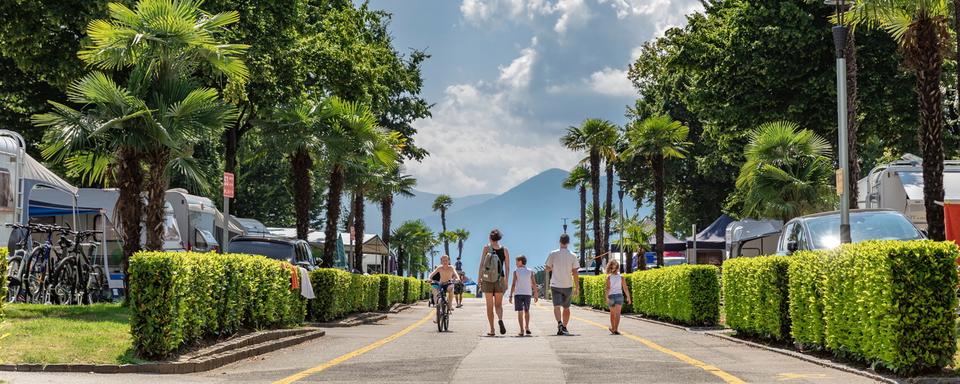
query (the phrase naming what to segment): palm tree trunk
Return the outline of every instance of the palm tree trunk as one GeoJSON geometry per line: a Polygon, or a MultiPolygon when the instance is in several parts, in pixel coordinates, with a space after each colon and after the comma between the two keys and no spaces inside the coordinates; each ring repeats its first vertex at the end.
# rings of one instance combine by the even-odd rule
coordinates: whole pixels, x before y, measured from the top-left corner
{"type": "Polygon", "coordinates": [[[143,181],[142,172],[137,154],[129,150],[120,150],[117,156],[117,162],[114,177],[116,178],[119,194],[117,205],[117,212],[122,233],[122,247],[123,253],[121,261],[121,267],[123,274],[123,281],[125,289],[129,286],[129,277],[128,270],[130,257],[140,250],[141,240],[141,219],[143,208],[143,202],[140,194],[143,181]]]}
{"type": "Polygon", "coordinates": [[[304,150],[300,149],[291,155],[290,158],[293,174],[293,181],[296,221],[297,239],[307,240],[310,222],[310,207],[312,200],[312,187],[310,171],[313,165],[312,157],[304,150]]]}
{"type": "MultiPolygon", "coordinates": [[[[599,178],[600,174],[600,154],[595,150],[591,150],[589,155],[590,169],[590,179],[592,191],[592,197],[593,205],[592,218],[594,242],[594,260],[603,254],[602,239],[602,228],[600,218],[600,182],[599,178]]],[[[595,273],[599,274],[600,269],[599,262],[595,262],[595,273]]]]}
{"type": "MultiPolygon", "coordinates": [[[[606,198],[604,206],[605,211],[604,215],[603,248],[605,253],[611,250],[610,244],[611,232],[610,233],[612,215],[613,211],[612,207],[614,180],[613,181],[614,172],[613,165],[607,160],[606,169],[606,198]]],[[[605,260],[609,259],[609,255],[606,259],[605,260]]]]}
{"type": "Polygon", "coordinates": [[[655,223],[656,229],[655,238],[656,242],[655,246],[657,263],[658,267],[664,267],[664,231],[665,224],[664,201],[664,158],[660,155],[655,155],[652,160],[654,171],[655,214],[655,223]]]}
{"type": "Polygon", "coordinates": [[[580,245],[579,249],[580,257],[580,267],[585,268],[586,242],[586,212],[587,208],[586,185],[581,184],[579,188],[580,200],[580,245]]]}
{"type": "MultiPolygon", "coordinates": [[[[239,112],[233,124],[226,129],[224,133],[225,155],[225,162],[224,171],[236,174],[239,143],[243,134],[246,130],[243,126],[248,104],[244,103],[239,112]]],[[[231,199],[231,208],[236,211],[239,206],[236,197],[231,199]]]]}
{"type": "Polygon", "coordinates": [[[857,133],[859,125],[858,114],[858,75],[855,31],[851,30],[847,35],[847,48],[845,52],[847,79],[847,94],[848,150],[849,178],[846,187],[850,188],[849,199],[849,206],[852,210],[858,208],[858,182],[860,174],[859,158],[857,148],[857,133]]]}
{"type": "Polygon", "coordinates": [[[324,247],[322,258],[323,262],[323,267],[331,269],[334,265],[334,258],[336,251],[336,243],[338,234],[337,225],[340,215],[341,195],[343,191],[344,181],[343,167],[339,164],[334,164],[329,177],[328,196],[327,200],[326,225],[324,247]]]}
{"type": "Polygon", "coordinates": [[[355,223],[354,226],[355,230],[354,249],[354,269],[360,271],[361,274],[365,271],[363,265],[363,242],[365,230],[364,213],[364,199],[363,190],[355,191],[353,201],[353,210],[355,223]]]}
{"type": "Polygon", "coordinates": [[[458,260],[462,258],[463,244],[464,239],[459,239],[458,242],[458,260]]]}
{"type": "Polygon", "coordinates": [[[160,150],[149,153],[147,156],[148,168],[146,181],[147,203],[144,212],[144,218],[146,234],[146,241],[145,248],[148,250],[162,250],[163,246],[164,222],[165,191],[168,184],[166,168],[169,158],[169,152],[166,150],[160,150]]]}
{"type": "Polygon", "coordinates": [[[405,267],[404,258],[404,249],[401,247],[398,248],[397,257],[397,275],[399,276],[403,276],[403,272],[405,267]]]}
{"type": "Polygon", "coordinates": [[[945,240],[944,219],[944,210],[935,202],[942,202],[944,198],[943,173],[944,168],[943,133],[944,117],[941,103],[943,97],[940,85],[943,61],[940,48],[941,37],[935,22],[928,18],[922,18],[915,23],[917,47],[913,58],[916,66],[920,113],[920,145],[923,156],[924,199],[926,211],[927,230],[930,238],[937,241],[945,240]]]}
{"type": "Polygon", "coordinates": [[[443,234],[443,238],[444,250],[445,254],[449,256],[450,252],[449,251],[449,243],[446,234],[447,230],[445,212],[446,214],[446,209],[442,207],[440,211],[441,215],[441,219],[443,234]]]}
{"type": "Polygon", "coordinates": [[[389,250],[392,220],[393,195],[389,194],[381,199],[380,206],[381,206],[382,226],[382,240],[387,248],[389,250]]]}

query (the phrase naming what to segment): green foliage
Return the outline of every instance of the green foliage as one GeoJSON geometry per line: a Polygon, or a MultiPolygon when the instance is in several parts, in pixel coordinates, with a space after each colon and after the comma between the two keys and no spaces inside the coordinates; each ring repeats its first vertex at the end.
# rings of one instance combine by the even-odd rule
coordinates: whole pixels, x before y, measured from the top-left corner
{"type": "Polygon", "coordinates": [[[422,292],[422,287],[423,283],[421,280],[414,277],[407,277],[403,279],[404,281],[404,295],[403,302],[409,304],[415,303],[416,301],[420,300],[422,292]]]}
{"type": "Polygon", "coordinates": [[[322,322],[333,320],[353,311],[357,304],[356,299],[358,295],[354,289],[352,274],[343,270],[328,268],[321,268],[311,272],[311,283],[315,291],[316,298],[310,302],[310,318],[322,322]]]}
{"type": "Polygon", "coordinates": [[[378,306],[380,310],[385,310],[390,308],[393,304],[403,302],[405,293],[404,291],[405,281],[403,277],[385,274],[376,275],[379,279],[379,293],[378,306]]]}
{"type": "Polygon", "coordinates": [[[227,335],[242,329],[256,329],[291,326],[303,322],[306,312],[306,302],[297,291],[291,290],[291,270],[284,267],[284,263],[259,256],[233,254],[141,252],[131,258],[130,273],[130,286],[131,330],[134,348],[141,357],[163,358],[183,347],[199,342],[204,338],[227,335]]]}
{"type": "Polygon", "coordinates": [[[780,340],[789,338],[790,324],[788,305],[788,296],[787,275],[790,258],[779,256],[767,256],[752,258],[736,258],[725,261],[722,268],[722,284],[726,324],[740,333],[780,340]]]}
{"type": "Polygon", "coordinates": [[[858,358],[900,374],[910,374],[944,367],[952,362],[956,347],[955,311],[957,307],[956,287],[957,283],[956,260],[960,255],[956,245],[951,242],[914,241],[910,242],[884,241],[873,241],[843,246],[823,259],[823,306],[826,347],[838,355],[858,358]]]}
{"type": "Polygon", "coordinates": [[[719,308],[720,280],[719,271],[715,266],[703,265],[681,265],[636,272],[630,275],[632,282],[630,286],[633,297],[633,312],[638,313],[668,321],[691,325],[708,325],[717,324],[719,317],[719,308]]]}
{"type": "Polygon", "coordinates": [[[390,247],[396,250],[401,273],[406,272],[410,275],[427,271],[427,261],[426,254],[436,243],[435,236],[428,226],[421,220],[411,220],[403,223],[392,233],[390,247]]]}
{"type": "Polygon", "coordinates": [[[823,295],[826,269],[829,263],[826,253],[820,252],[801,251],[791,255],[791,260],[788,272],[789,286],[789,314],[791,321],[791,334],[795,342],[805,346],[812,347],[823,346],[825,342],[824,300],[823,295]]]}
{"type": "Polygon", "coordinates": [[[581,306],[586,304],[586,296],[584,290],[585,280],[587,276],[579,275],[576,283],[578,288],[577,295],[572,296],[571,300],[572,304],[577,305],[581,305],[581,306]]]}
{"type": "Polygon", "coordinates": [[[606,275],[600,275],[592,276],[582,276],[582,286],[581,295],[583,300],[583,304],[598,309],[607,309],[608,307],[605,289],[606,275]]]}

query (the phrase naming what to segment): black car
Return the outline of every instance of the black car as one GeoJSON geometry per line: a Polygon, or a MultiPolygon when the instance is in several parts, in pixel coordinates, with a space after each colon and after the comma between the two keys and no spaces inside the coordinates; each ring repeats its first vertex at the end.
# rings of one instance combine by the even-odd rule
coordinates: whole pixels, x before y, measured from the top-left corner
{"type": "Polygon", "coordinates": [[[261,255],[276,260],[286,261],[309,270],[315,269],[317,265],[312,253],[310,245],[306,241],[297,239],[293,240],[265,237],[237,236],[230,241],[229,248],[229,253],[237,253],[257,255],[261,255]]]}

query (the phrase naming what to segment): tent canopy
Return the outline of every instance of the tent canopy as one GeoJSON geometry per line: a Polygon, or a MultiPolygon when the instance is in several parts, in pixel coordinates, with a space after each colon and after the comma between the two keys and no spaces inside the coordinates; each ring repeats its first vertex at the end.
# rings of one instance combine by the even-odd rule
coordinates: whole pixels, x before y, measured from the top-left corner
{"type": "Polygon", "coordinates": [[[45,167],[26,153],[25,158],[22,178],[26,181],[33,181],[33,185],[43,186],[55,189],[74,195],[78,194],[78,189],[67,182],[45,167]]]}
{"type": "MultiPolygon", "coordinates": [[[[669,233],[665,232],[664,235],[664,251],[669,252],[682,252],[686,250],[687,246],[687,242],[678,239],[669,233]]],[[[611,247],[613,253],[620,253],[619,245],[619,241],[615,239],[611,239],[611,247]]],[[[648,240],[648,244],[652,247],[654,247],[656,242],[656,237],[654,233],[648,240]]],[[[628,251],[629,247],[627,247],[628,251]]]]}
{"type": "Polygon", "coordinates": [[[726,229],[729,224],[735,220],[724,214],[717,218],[712,224],[702,231],[694,236],[687,238],[687,248],[693,248],[696,242],[696,248],[701,249],[724,250],[726,245],[725,237],[726,233],[726,229]]]}

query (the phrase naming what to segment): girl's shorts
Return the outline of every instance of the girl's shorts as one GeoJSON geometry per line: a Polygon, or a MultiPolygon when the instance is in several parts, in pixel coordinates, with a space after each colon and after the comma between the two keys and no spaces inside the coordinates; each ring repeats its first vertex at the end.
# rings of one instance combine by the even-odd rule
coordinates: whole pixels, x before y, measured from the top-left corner
{"type": "Polygon", "coordinates": [[[608,296],[608,305],[610,306],[619,305],[623,305],[624,303],[624,295],[622,294],[612,294],[608,296]]]}

